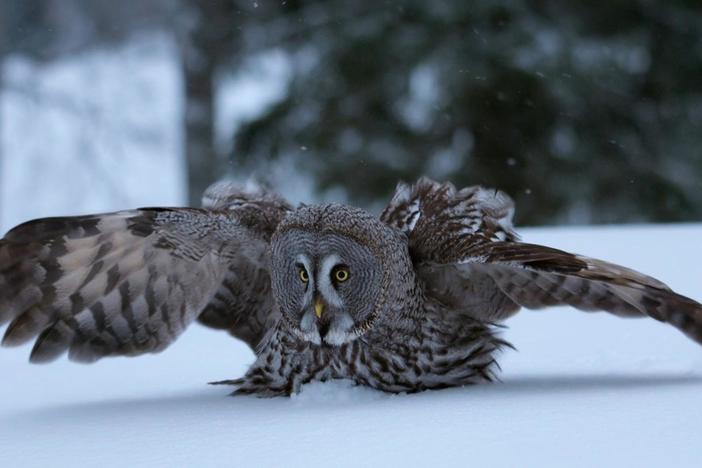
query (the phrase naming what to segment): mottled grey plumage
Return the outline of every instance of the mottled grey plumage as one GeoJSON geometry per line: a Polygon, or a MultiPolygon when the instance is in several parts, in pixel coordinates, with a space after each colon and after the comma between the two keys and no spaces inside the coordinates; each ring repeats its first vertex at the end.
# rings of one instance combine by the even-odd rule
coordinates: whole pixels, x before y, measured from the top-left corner
{"type": "Polygon", "coordinates": [[[422,179],[413,186],[401,184],[379,219],[359,209],[333,204],[293,208],[277,195],[256,188],[248,191],[228,183],[215,184],[205,195],[203,208],[150,208],[102,215],[35,220],[12,229],[0,242],[0,324],[9,322],[2,345],[11,346],[35,340],[30,361],[49,362],[67,351],[70,359],[89,363],[105,356],[134,355],[164,350],[193,320],[230,332],[254,349],[258,358],[243,378],[222,382],[238,386],[235,394],[288,395],[308,381],[345,378],[389,392],[409,392],[489,381],[495,379],[497,352],[508,343],[499,338],[496,325],[521,309],[566,304],[584,310],[604,310],[620,316],[648,316],[673,325],[702,344],[702,304],[677,294],[659,281],[626,268],[547,247],[521,243],[512,228],[513,203],[505,193],[473,186],[456,192],[453,186],[422,179]]]}

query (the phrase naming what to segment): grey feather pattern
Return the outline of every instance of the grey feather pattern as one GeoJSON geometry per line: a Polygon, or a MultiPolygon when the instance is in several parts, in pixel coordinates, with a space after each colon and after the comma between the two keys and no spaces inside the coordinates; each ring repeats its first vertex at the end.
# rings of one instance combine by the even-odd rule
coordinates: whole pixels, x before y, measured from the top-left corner
{"type": "Polygon", "coordinates": [[[257,242],[262,240],[263,244],[257,244],[254,251],[260,257],[254,261],[234,261],[230,263],[221,283],[198,318],[199,322],[212,328],[228,330],[232,335],[246,342],[252,349],[256,349],[262,339],[279,318],[274,308],[270,284],[269,246],[270,240],[281,222],[293,209],[280,195],[263,188],[254,182],[249,182],[243,186],[229,181],[214,183],[203,195],[203,206],[210,210],[223,210],[234,214],[241,224],[248,227],[257,242]]]}
{"type": "MultiPolygon", "coordinates": [[[[288,208],[287,204],[229,190],[225,202],[220,201],[213,209],[146,209],[91,216],[35,220],[13,229],[0,242],[0,323],[11,321],[3,339],[3,346],[15,346],[36,338],[30,359],[34,362],[48,362],[68,351],[70,359],[82,362],[91,362],[104,356],[131,355],[162,351],[204,310],[213,315],[218,309],[218,301],[225,296],[220,290],[236,290],[255,304],[271,303],[270,288],[266,288],[268,240],[278,221],[288,208]],[[241,277],[253,271],[264,285],[251,291],[241,277]],[[256,216],[265,211],[267,216],[256,216]]],[[[241,324],[253,347],[261,336],[263,323],[241,324]]],[[[220,318],[220,327],[229,329],[242,319],[229,311],[220,318]]],[[[249,310],[241,305],[240,312],[249,310]]]]}
{"type": "Polygon", "coordinates": [[[411,254],[417,267],[418,276],[425,284],[428,294],[455,311],[480,320],[500,321],[516,313],[520,307],[534,309],[558,305],[569,305],[585,311],[603,310],[624,317],[650,317],[673,325],[695,341],[702,343],[702,306],[695,301],[678,294],[658,280],[621,266],[543,246],[518,242],[512,228],[513,203],[501,192],[473,187],[457,191],[449,184],[440,184],[423,178],[414,187],[400,186],[395,197],[382,216],[385,221],[404,230],[408,236],[411,254]],[[409,205],[416,214],[407,215],[409,205]]]}
{"type": "Polygon", "coordinates": [[[518,239],[512,225],[515,204],[505,192],[474,186],[458,190],[450,183],[439,184],[427,178],[421,178],[413,187],[400,182],[391,201],[381,215],[381,220],[390,226],[400,229],[408,236],[410,249],[424,260],[431,260],[435,255],[443,259],[468,247],[492,241],[506,240],[511,241],[518,239]],[[436,236],[441,231],[452,233],[448,236],[436,236]],[[438,239],[441,243],[435,244],[438,239]]]}

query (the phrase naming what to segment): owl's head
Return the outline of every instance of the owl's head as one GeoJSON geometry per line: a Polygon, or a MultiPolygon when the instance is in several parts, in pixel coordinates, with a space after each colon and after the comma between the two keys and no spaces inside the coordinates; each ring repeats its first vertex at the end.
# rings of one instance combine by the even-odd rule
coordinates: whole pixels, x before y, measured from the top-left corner
{"type": "Polygon", "coordinates": [[[280,225],[272,240],[272,287],[274,296],[286,321],[300,337],[312,343],[339,346],[365,334],[386,313],[391,275],[399,258],[408,258],[406,243],[401,234],[362,210],[334,204],[319,206],[304,206],[290,214],[280,225]]]}

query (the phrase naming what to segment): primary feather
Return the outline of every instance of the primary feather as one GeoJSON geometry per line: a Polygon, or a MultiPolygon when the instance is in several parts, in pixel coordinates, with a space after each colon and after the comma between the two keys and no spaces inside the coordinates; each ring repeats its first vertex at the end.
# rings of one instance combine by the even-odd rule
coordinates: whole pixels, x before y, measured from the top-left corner
{"type": "Polygon", "coordinates": [[[250,307],[270,306],[269,290],[249,281],[249,277],[267,277],[267,242],[287,207],[275,199],[235,191],[231,187],[211,209],[156,208],[80,217],[42,219],[23,224],[10,231],[0,242],[0,323],[11,322],[4,335],[3,346],[16,346],[36,338],[30,359],[34,362],[49,362],[67,351],[72,361],[89,362],[109,355],[133,355],[164,350],[191,322],[202,315],[201,322],[228,329],[238,324],[237,333],[255,347],[266,323],[260,323],[256,313],[243,317],[250,307]],[[263,220],[258,214],[268,209],[269,217],[263,220]],[[238,309],[226,309],[231,303],[240,304],[238,309]],[[247,277],[236,276],[239,270],[247,277]]]}
{"type": "Polygon", "coordinates": [[[673,292],[662,282],[625,267],[543,246],[519,242],[512,228],[513,202],[504,192],[471,187],[458,191],[450,184],[441,184],[422,178],[414,187],[399,185],[395,196],[382,216],[385,221],[404,230],[408,236],[411,255],[417,267],[418,275],[425,283],[429,293],[458,313],[464,313],[480,320],[491,321],[502,320],[516,313],[520,307],[535,309],[558,305],[569,305],[585,311],[603,310],[624,317],[648,316],[673,325],[695,341],[702,343],[702,308],[697,302],[673,292]]]}

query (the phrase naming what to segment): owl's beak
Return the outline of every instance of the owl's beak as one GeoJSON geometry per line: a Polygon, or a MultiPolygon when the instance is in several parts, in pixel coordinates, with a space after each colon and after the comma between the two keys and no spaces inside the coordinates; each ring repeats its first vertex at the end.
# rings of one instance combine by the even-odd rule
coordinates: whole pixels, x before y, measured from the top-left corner
{"type": "Polygon", "coordinates": [[[317,318],[321,318],[324,308],[324,304],[319,296],[318,295],[315,299],[314,304],[314,308],[317,318]]]}

